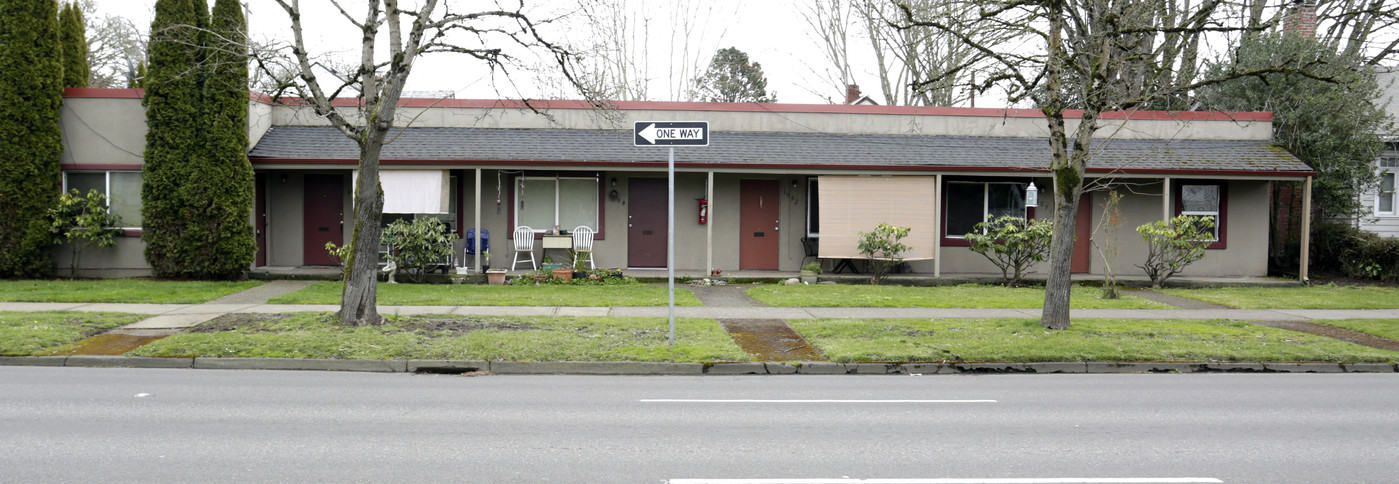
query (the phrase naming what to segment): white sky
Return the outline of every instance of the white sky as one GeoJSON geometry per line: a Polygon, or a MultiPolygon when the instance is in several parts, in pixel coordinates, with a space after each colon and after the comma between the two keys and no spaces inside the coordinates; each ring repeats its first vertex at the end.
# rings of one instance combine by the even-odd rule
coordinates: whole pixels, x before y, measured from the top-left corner
{"type": "MultiPolygon", "coordinates": [[[[692,35],[693,40],[703,36],[703,67],[714,50],[723,47],[736,47],[761,64],[768,80],[768,91],[777,93],[778,101],[785,103],[826,103],[824,96],[843,101],[844,92],[811,70],[820,67],[821,50],[811,38],[795,0],[738,1],[734,0],[696,0],[702,5],[714,4],[714,19],[708,22],[703,33],[692,35]]],[[[523,72],[513,77],[516,86],[507,85],[502,77],[493,79],[478,61],[455,55],[429,57],[415,66],[407,90],[454,90],[461,99],[489,99],[542,94],[532,75],[523,72]]],[[[358,57],[357,35],[339,15],[326,0],[302,0],[309,47],[313,53],[335,53],[348,62],[358,57]]],[[[669,66],[670,10],[674,2],[631,0],[639,5],[633,15],[651,18],[650,47],[650,98],[669,101],[671,89],[665,79],[669,66]]],[[[273,0],[246,0],[250,11],[249,22],[250,36],[254,41],[271,38],[290,41],[290,22],[273,0]]],[[[97,0],[98,11],[127,17],[143,30],[148,30],[154,0],[97,0]]],[[[856,82],[879,102],[877,77],[872,66],[856,74],[856,82]]],[[[359,15],[361,2],[346,0],[345,4],[352,14],[359,15]]],[[[539,8],[564,8],[574,2],[550,1],[539,8]]],[[[465,8],[484,2],[454,1],[465,8]]]]}

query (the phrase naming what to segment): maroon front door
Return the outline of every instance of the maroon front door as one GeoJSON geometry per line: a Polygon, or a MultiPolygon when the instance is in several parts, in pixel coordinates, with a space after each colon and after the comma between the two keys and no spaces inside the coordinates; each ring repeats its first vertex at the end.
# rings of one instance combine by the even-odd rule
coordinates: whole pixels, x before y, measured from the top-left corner
{"type": "Polygon", "coordinates": [[[1091,216],[1093,207],[1091,192],[1082,194],[1078,204],[1075,225],[1076,234],[1071,264],[1071,273],[1090,273],[1092,251],[1091,240],[1093,229],[1091,216]]]}
{"type": "Polygon", "coordinates": [[[658,178],[631,178],[628,182],[628,267],[666,267],[667,233],[667,215],[666,204],[668,198],[666,180],[658,178]]]}
{"type": "Polygon", "coordinates": [[[779,195],[778,182],[774,180],[740,180],[740,257],[739,266],[741,270],[777,270],[779,254],[779,195]]]}
{"type": "Polygon", "coordinates": [[[337,261],[328,252],[325,247],[327,241],[343,246],[343,175],[307,174],[304,180],[304,265],[336,265],[337,261]]]}
{"type": "Polygon", "coordinates": [[[266,183],[267,175],[264,173],[260,173],[255,176],[255,205],[253,217],[254,217],[256,252],[255,261],[255,266],[267,266],[266,245],[266,183]]]}

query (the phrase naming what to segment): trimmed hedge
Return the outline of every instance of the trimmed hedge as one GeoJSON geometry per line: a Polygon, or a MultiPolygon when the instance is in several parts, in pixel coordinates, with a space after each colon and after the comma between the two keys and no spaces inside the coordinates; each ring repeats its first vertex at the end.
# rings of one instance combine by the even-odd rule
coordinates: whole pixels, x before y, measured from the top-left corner
{"type": "Polygon", "coordinates": [[[63,90],[61,56],[59,43],[57,6],[55,0],[9,0],[0,3],[0,277],[40,277],[50,275],[52,238],[49,229],[48,211],[56,205],[59,196],[61,175],[59,161],[62,150],[59,116],[63,90]]]}

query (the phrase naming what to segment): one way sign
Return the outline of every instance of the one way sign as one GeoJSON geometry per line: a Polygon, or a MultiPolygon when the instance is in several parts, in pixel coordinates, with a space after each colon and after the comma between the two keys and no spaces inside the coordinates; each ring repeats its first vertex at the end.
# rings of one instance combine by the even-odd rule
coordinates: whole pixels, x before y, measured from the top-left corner
{"type": "Polygon", "coordinates": [[[635,146],[674,146],[678,145],[693,146],[709,146],[709,130],[707,121],[689,121],[687,122],[636,122],[634,128],[634,140],[635,146]]]}

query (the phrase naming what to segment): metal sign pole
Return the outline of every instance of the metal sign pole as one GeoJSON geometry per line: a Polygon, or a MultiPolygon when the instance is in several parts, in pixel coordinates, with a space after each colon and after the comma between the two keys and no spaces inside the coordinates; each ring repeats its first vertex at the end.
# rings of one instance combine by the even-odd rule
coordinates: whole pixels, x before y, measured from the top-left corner
{"type": "Polygon", "coordinates": [[[668,343],[673,347],[675,340],[675,289],[674,270],[675,220],[675,172],[674,167],[675,159],[674,148],[670,146],[668,161],[668,209],[667,254],[668,288],[668,318],[669,322],[668,343]]]}

